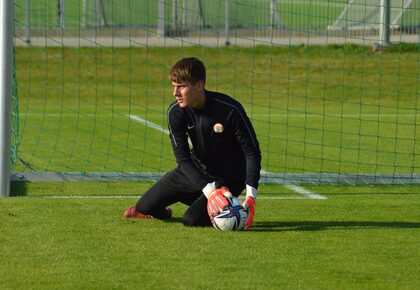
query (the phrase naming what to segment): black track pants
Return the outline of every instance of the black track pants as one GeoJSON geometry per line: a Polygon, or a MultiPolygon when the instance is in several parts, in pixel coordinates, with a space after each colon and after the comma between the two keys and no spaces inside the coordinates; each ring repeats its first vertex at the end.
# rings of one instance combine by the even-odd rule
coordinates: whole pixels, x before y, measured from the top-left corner
{"type": "MultiPolygon", "coordinates": [[[[202,192],[200,188],[196,188],[190,180],[177,168],[176,168],[165,175],[147,191],[142,196],[139,200],[136,205],[137,210],[144,214],[149,214],[156,218],[161,219],[168,218],[165,208],[170,205],[179,202],[189,206],[183,217],[183,222],[185,226],[210,226],[211,222],[207,212],[207,199],[202,192]]],[[[238,196],[246,186],[242,183],[232,182],[222,184],[229,188],[233,195],[238,196]]]]}

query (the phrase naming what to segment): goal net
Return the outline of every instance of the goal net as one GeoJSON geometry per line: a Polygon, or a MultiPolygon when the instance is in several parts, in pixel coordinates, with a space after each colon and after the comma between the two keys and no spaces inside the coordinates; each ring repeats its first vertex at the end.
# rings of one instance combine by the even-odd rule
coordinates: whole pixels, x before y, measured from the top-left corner
{"type": "MultiPolygon", "coordinates": [[[[154,180],[175,166],[166,123],[166,110],[173,97],[167,72],[180,57],[197,56],[205,62],[208,73],[207,89],[229,94],[243,104],[255,127],[262,149],[262,183],[298,183],[405,184],[419,183],[420,147],[417,138],[420,134],[420,124],[418,36],[395,30],[393,36],[398,42],[395,48],[380,54],[374,54],[368,46],[371,39],[344,34],[339,37],[329,37],[327,25],[340,18],[340,26],[375,25],[377,1],[256,1],[240,0],[184,1],[119,0],[51,1],[15,1],[15,43],[17,103],[18,108],[16,134],[19,145],[15,155],[17,160],[13,170],[14,178],[32,180],[154,180]],[[225,27],[227,21],[231,32],[231,46],[225,46],[225,27]],[[175,33],[159,34],[158,27],[161,22],[175,33]],[[57,12],[57,2],[65,5],[57,12]]],[[[409,14],[418,15],[417,1],[392,1],[394,23],[416,23],[405,19],[409,14]]]]}
{"type": "MultiPolygon", "coordinates": [[[[336,21],[330,28],[351,29],[378,29],[381,24],[380,17],[381,6],[383,6],[383,0],[350,0],[336,21]]],[[[420,7],[420,1],[416,0],[390,0],[390,23],[392,28],[400,28],[417,26],[420,22],[419,14],[418,11],[420,7]]]]}

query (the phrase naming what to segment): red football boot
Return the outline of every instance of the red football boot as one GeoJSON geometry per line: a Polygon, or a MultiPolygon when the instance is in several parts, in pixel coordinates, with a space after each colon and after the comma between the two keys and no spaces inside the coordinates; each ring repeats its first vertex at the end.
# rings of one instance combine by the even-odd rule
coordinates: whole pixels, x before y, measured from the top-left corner
{"type": "MultiPolygon", "coordinates": [[[[154,217],[151,215],[149,215],[143,214],[139,212],[138,211],[135,206],[131,206],[133,207],[129,207],[125,212],[124,215],[127,219],[128,218],[149,219],[154,217]]],[[[164,219],[169,219],[173,216],[172,215],[173,212],[171,208],[167,207],[166,210],[166,217],[165,215],[164,219]]]]}
{"type": "Polygon", "coordinates": [[[145,219],[149,219],[154,217],[150,215],[141,214],[143,213],[138,212],[135,206],[131,206],[133,207],[129,207],[124,213],[124,216],[127,218],[132,218],[145,219]]]}

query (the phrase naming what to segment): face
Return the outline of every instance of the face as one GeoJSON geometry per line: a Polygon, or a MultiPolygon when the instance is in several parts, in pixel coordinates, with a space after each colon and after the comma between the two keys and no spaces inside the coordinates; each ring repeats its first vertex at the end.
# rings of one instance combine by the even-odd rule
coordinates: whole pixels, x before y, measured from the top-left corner
{"type": "Polygon", "coordinates": [[[201,108],[204,104],[204,81],[199,81],[193,85],[189,82],[178,83],[176,82],[172,82],[173,89],[173,93],[178,103],[181,108],[187,107],[196,108],[201,108]]]}

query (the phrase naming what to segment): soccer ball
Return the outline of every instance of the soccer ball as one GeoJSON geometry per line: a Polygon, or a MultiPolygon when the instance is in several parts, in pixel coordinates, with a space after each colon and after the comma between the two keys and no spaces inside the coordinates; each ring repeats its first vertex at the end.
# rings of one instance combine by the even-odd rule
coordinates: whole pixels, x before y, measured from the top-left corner
{"type": "Polygon", "coordinates": [[[241,200],[238,198],[233,196],[229,198],[228,197],[229,205],[224,208],[221,213],[215,216],[211,217],[212,224],[215,228],[223,231],[242,230],[244,229],[246,221],[248,217],[249,211],[242,207],[241,200]]]}

